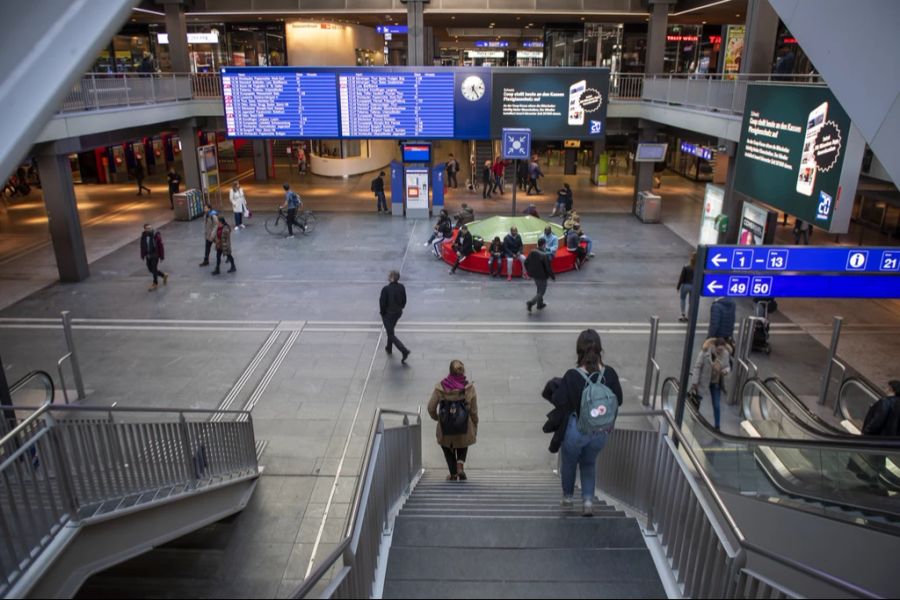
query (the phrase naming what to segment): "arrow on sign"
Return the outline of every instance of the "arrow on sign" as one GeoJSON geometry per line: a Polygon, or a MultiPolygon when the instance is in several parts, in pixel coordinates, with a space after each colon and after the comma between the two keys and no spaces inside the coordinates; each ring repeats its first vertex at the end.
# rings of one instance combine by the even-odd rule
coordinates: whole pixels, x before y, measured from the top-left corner
{"type": "Polygon", "coordinates": [[[719,290],[723,289],[725,287],[714,280],[707,285],[707,289],[708,289],[710,293],[714,294],[719,290]]]}
{"type": "Polygon", "coordinates": [[[711,260],[711,261],[717,268],[721,266],[723,263],[727,262],[727,259],[720,254],[717,253],[711,260]]]}

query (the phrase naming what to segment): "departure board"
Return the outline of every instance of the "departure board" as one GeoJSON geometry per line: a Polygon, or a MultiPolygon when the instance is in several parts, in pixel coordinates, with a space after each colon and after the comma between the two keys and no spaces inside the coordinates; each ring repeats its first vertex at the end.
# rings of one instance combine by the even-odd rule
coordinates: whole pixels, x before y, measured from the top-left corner
{"type": "Polygon", "coordinates": [[[434,138],[454,138],[454,72],[354,72],[338,74],[342,137],[379,138],[398,138],[411,137],[434,138]]]}
{"type": "Polygon", "coordinates": [[[222,84],[227,134],[234,137],[291,138],[307,137],[314,138],[337,138],[339,134],[339,118],[336,91],[336,74],[332,72],[296,72],[280,71],[261,73],[231,73],[226,69],[222,69],[222,84]]]}

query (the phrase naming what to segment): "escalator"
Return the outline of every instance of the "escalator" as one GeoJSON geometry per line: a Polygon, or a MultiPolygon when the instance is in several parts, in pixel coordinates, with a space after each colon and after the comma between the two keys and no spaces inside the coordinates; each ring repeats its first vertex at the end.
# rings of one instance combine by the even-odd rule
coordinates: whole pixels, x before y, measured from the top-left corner
{"type": "MultiPolygon", "coordinates": [[[[900,535],[900,478],[896,478],[890,467],[900,464],[900,440],[872,440],[820,432],[789,417],[788,409],[758,381],[751,379],[745,389],[765,397],[767,419],[744,419],[741,432],[747,437],[718,433],[692,403],[687,403],[682,427],[693,448],[706,462],[709,473],[716,485],[740,494],[835,519],[900,535]]],[[[670,377],[663,384],[662,398],[664,407],[673,412],[679,383],[670,377]]]]}

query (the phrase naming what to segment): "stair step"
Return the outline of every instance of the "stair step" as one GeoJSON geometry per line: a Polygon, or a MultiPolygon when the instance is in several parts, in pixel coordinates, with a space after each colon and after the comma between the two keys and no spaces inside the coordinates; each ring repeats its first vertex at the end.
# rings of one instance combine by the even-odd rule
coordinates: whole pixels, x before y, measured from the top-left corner
{"type": "Polygon", "coordinates": [[[619,517],[609,517],[586,519],[523,519],[516,521],[514,526],[499,526],[495,518],[460,519],[451,526],[445,521],[431,517],[412,516],[401,513],[395,522],[392,540],[392,552],[398,547],[429,547],[439,540],[442,547],[453,548],[624,548],[645,549],[644,539],[637,523],[634,519],[619,517]]]}
{"type": "MultiPolygon", "coordinates": [[[[484,500],[472,499],[458,500],[441,498],[428,500],[412,499],[405,504],[403,508],[446,509],[498,508],[557,508],[561,506],[558,499],[543,501],[513,500],[506,499],[484,500]]],[[[602,504],[594,504],[595,509],[607,506],[602,504]]]]}
{"type": "Polygon", "coordinates": [[[565,581],[536,581],[526,582],[504,581],[486,581],[480,582],[424,580],[410,581],[398,580],[389,580],[385,582],[382,598],[386,599],[431,598],[461,599],[468,598],[524,599],[539,598],[619,598],[623,599],[642,598],[667,598],[660,582],[644,581],[622,583],[614,582],[597,583],[593,582],[584,583],[565,581]]]}
{"type": "MultiPolygon", "coordinates": [[[[580,508],[566,509],[558,506],[553,508],[539,509],[502,509],[480,508],[451,510],[441,509],[402,509],[400,514],[406,516],[457,517],[463,518],[472,517],[507,517],[511,518],[534,517],[548,517],[557,518],[576,517],[581,518],[580,508]]],[[[601,508],[594,511],[596,516],[606,516],[625,517],[625,513],[611,508],[601,508]]]]}
{"type": "MultiPolygon", "coordinates": [[[[611,549],[579,548],[567,551],[558,548],[536,549],[501,549],[475,548],[464,551],[454,548],[394,547],[389,553],[386,580],[422,580],[472,582],[489,581],[542,582],[555,581],[578,582],[658,582],[658,573],[647,549],[611,549]]],[[[434,543],[441,543],[443,539],[437,538],[434,543]]]]}

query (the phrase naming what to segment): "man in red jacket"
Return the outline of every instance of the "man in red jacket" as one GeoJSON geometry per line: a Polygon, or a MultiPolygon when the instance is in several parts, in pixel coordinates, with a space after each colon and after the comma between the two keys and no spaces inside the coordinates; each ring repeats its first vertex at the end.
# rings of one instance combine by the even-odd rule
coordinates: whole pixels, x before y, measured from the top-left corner
{"type": "Polygon", "coordinates": [[[145,224],[144,229],[140,241],[141,258],[145,260],[148,269],[153,276],[153,282],[147,291],[153,291],[157,289],[158,285],[158,278],[162,277],[164,286],[167,284],[168,274],[159,271],[158,266],[159,262],[164,260],[164,248],[161,236],[159,232],[154,230],[150,224],[145,224]]]}

